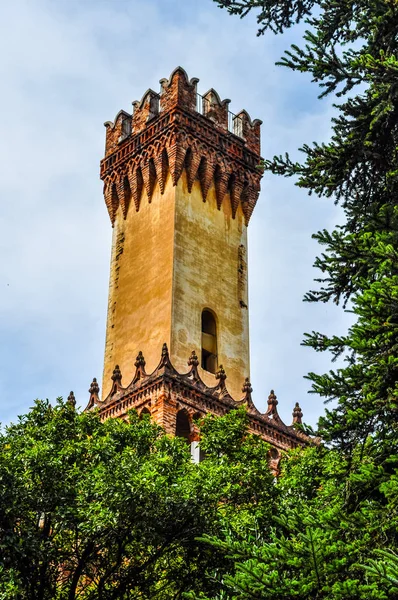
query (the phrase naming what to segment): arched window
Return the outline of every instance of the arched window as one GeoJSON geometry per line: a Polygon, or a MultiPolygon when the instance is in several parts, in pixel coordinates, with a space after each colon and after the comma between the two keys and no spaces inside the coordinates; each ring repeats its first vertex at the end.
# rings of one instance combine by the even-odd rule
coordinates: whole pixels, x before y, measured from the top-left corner
{"type": "Polygon", "coordinates": [[[140,414],[140,419],[145,415],[149,415],[149,416],[151,415],[150,410],[146,407],[144,407],[140,414]]]}
{"type": "Polygon", "coordinates": [[[203,369],[212,373],[216,373],[218,365],[217,362],[217,338],[216,321],[213,313],[209,310],[205,309],[202,313],[202,341],[201,364],[203,369]]]}
{"type": "Polygon", "coordinates": [[[188,414],[185,410],[181,410],[177,413],[176,424],[176,436],[184,438],[189,444],[190,442],[191,430],[191,426],[189,420],[188,414]]]}

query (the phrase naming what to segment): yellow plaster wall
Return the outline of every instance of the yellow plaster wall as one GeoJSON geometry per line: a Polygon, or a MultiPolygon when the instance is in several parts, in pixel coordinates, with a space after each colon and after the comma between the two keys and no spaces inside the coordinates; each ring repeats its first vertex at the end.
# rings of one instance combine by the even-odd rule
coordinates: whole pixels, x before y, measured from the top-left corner
{"type": "Polygon", "coordinates": [[[137,213],[132,200],[125,221],[119,206],[114,227],[111,258],[111,266],[102,393],[103,399],[109,392],[112,384],[111,377],[115,365],[119,364],[123,376],[122,385],[127,386],[132,379],[135,371],[134,363],[138,352],[142,349],[146,362],[147,373],[153,371],[159,363],[163,342],[170,343],[174,231],[175,191],[169,175],[163,196],[156,183],[150,204],[144,189],[142,194],[140,208],[137,213]]]}
{"type": "MultiPolygon", "coordinates": [[[[188,371],[187,360],[192,350],[196,351],[200,360],[201,344],[201,313],[204,308],[210,308],[217,316],[218,363],[223,365],[227,375],[227,388],[236,400],[241,397],[244,378],[249,376],[249,348],[248,309],[240,307],[238,284],[239,245],[247,246],[247,232],[241,208],[237,212],[236,218],[232,219],[230,200],[228,195],[224,200],[221,210],[217,209],[214,185],[208,192],[207,201],[203,202],[199,180],[195,181],[191,194],[188,194],[185,172],[175,188],[168,176],[163,196],[156,184],[150,204],[143,190],[139,213],[132,202],[125,221],[119,206],[113,233],[104,369],[102,391],[103,399],[109,393],[114,365],[119,364],[123,376],[122,385],[127,386],[135,373],[134,361],[141,349],[146,361],[146,369],[149,373],[155,369],[160,359],[162,344],[167,342],[174,367],[181,372],[188,371]]],[[[201,378],[210,386],[217,385],[214,375],[200,369],[201,378]]]]}
{"type": "MultiPolygon", "coordinates": [[[[173,363],[179,372],[187,371],[187,360],[192,350],[196,351],[200,361],[201,339],[201,313],[204,308],[209,308],[216,314],[217,320],[218,348],[218,364],[222,364],[227,374],[227,389],[236,400],[242,397],[242,387],[245,377],[249,377],[249,344],[248,309],[241,307],[239,301],[238,278],[239,246],[243,245],[247,249],[247,231],[240,205],[234,220],[228,195],[224,200],[220,212],[217,208],[214,184],[209,190],[206,202],[203,202],[199,180],[195,181],[191,195],[188,191],[185,174],[182,175],[176,188],[175,213],[175,238],[171,345],[170,352],[173,363]]],[[[200,375],[209,386],[217,384],[214,376],[200,368],[200,375]]]]}

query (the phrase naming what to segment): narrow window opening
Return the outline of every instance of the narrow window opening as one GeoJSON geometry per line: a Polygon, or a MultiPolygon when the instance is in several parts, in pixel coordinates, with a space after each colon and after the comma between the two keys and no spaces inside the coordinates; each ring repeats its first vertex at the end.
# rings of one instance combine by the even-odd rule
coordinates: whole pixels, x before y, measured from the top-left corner
{"type": "Polygon", "coordinates": [[[120,143],[126,139],[131,133],[132,129],[132,125],[131,118],[127,117],[128,116],[123,116],[121,126],[121,134],[119,137],[118,142],[120,143]]]}
{"type": "Polygon", "coordinates": [[[189,445],[191,441],[190,439],[191,433],[191,427],[188,415],[185,410],[181,410],[177,413],[176,424],[176,436],[184,438],[189,445]]]}
{"type": "Polygon", "coordinates": [[[150,97],[150,101],[149,114],[147,119],[148,121],[155,117],[159,114],[159,102],[160,98],[159,95],[154,95],[150,97]]]}
{"type": "Polygon", "coordinates": [[[145,416],[143,415],[149,415],[149,416],[151,415],[150,410],[146,407],[144,407],[140,414],[139,418],[141,419],[145,416]]]}
{"type": "Polygon", "coordinates": [[[216,323],[214,315],[208,310],[204,310],[202,313],[202,341],[201,364],[203,369],[214,374],[216,373],[218,365],[217,354],[217,338],[216,323]]]}
{"type": "Polygon", "coordinates": [[[243,121],[241,117],[234,114],[233,119],[233,133],[238,136],[242,138],[244,137],[243,134],[243,121]]]}

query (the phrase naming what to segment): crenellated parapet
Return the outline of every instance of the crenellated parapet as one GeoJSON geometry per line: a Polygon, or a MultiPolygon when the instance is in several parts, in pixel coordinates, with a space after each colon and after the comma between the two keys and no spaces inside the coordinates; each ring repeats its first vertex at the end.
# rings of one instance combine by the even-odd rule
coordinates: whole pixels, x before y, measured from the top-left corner
{"type": "Polygon", "coordinates": [[[177,106],[190,112],[195,111],[198,78],[189,79],[187,74],[183,68],[177,67],[171,74],[169,79],[164,78],[160,80],[161,90],[161,99],[160,110],[165,112],[171,110],[177,106]]]}
{"type": "Polygon", "coordinates": [[[110,393],[101,401],[99,397],[99,389],[95,378],[90,387],[90,400],[85,410],[98,409],[102,420],[115,417],[126,418],[128,411],[135,408],[139,413],[145,412],[150,414],[158,424],[164,427],[167,433],[176,435],[176,420],[178,412],[183,411],[188,415],[191,424],[192,434],[196,434],[194,420],[209,413],[220,416],[241,406],[245,406],[249,417],[249,431],[258,435],[271,444],[275,449],[286,450],[311,443],[311,439],[296,428],[295,423],[301,423],[302,412],[297,403],[294,409],[292,425],[285,425],[278,414],[277,407],[278,402],[273,391],[269,395],[267,412],[261,413],[255,406],[252,399],[252,387],[247,377],[242,388],[243,396],[236,401],[227,390],[227,375],[221,364],[215,375],[215,386],[208,386],[202,380],[198,371],[199,360],[194,350],[188,360],[189,370],[185,373],[179,373],[171,362],[167,345],[163,344],[159,364],[152,373],[145,372],[145,359],[140,351],[135,362],[135,373],[132,380],[126,386],[122,386],[122,375],[117,365],[112,374],[112,387],[110,393]]]}
{"type": "Polygon", "coordinates": [[[217,92],[212,89],[202,96],[197,93],[198,78],[189,80],[185,71],[179,66],[168,79],[162,79],[160,94],[148,89],[140,101],[133,102],[133,113],[119,112],[114,122],[106,122],[106,144],[105,157],[101,162],[101,178],[104,182],[104,198],[113,225],[119,205],[125,219],[129,208],[139,211],[143,196],[150,202],[156,183],[163,195],[166,179],[169,174],[175,187],[185,170],[189,192],[195,180],[199,180],[204,202],[211,185],[215,185],[218,209],[225,200],[231,202],[233,219],[240,204],[247,225],[258,198],[262,173],[260,167],[260,120],[252,121],[245,110],[235,115],[229,111],[229,100],[221,100],[217,92]]]}
{"type": "Polygon", "coordinates": [[[213,121],[215,125],[227,132],[230,128],[239,136],[238,123],[235,119],[236,117],[230,113],[229,108],[230,100],[226,99],[222,101],[217,92],[212,88],[200,98],[198,98],[199,111],[205,116],[213,121]]]}

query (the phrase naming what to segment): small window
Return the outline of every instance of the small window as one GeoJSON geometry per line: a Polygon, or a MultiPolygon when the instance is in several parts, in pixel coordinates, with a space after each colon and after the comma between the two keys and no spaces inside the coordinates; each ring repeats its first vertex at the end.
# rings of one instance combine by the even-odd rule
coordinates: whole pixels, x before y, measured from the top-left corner
{"type": "Polygon", "coordinates": [[[155,95],[150,97],[150,109],[149,113],[148,120],[158,115],[159,113],[159,95],[155,95]]]}
{"type": "Polygon", "coordinates": [[[183,438],[187,441],[186,442],[190,444],[191,430],[191,426],[189,420],[188,414],[185,410],[181,410],[177,413],[176,422],[176,431],[175,436],[183,438]]]}
{"type": "Polygon", "coordinates": [[[208,310],[204,310],[202,313],[202,342],[201,365],[204,370],[215,374],[218,366],[217,353],[217,340],[216,321],[213,313],[208,310]]]}

